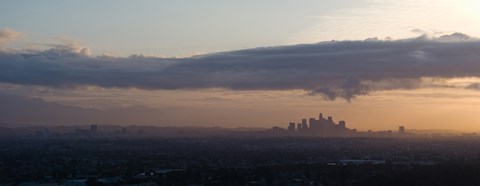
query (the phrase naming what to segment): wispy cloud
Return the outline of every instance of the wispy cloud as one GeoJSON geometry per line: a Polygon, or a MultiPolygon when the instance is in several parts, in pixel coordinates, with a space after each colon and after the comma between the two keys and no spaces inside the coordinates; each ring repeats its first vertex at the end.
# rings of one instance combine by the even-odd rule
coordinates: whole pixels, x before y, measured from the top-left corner
{"type": "Polygon", "coordinates": [[[159,58],[139,56],[133,56],[125,58],[113,57],[91,57],[77,47],[66,45],[59,45],[44,51],[14,52],[0,52],[0,82],[24,85],[38,85],[54,87],[72,87],[90,85],[105,87],[152,89],[196,89],[219,88],[238,90],[292,90],[301,89],[311,92],[310,95],[323,95],[330,100],[341,98],[349,100],[359,95],[365,95],[372,91],[383,90],[420,88],[425,85],[420,83],[424,77],[441,78],[468,77],[480,77],[480,40],[458,33],[435,38],[424,36],[416,38],[400,40],[377,40],[325,42],[314,44],[259,48],[209,54],[187,58],[159,58]]]}
{"type": "Polygon", "coordinates": [[[315,15],[311,17],[315,23],[301,31],[293,35],[290,39],[290,43],[310,43],[318,41],[338,40],[353,39],[354,40],[372,37],[384,38],[388,37],[396,39],[413,37],[421,33],[425,33],[441,35],[457,31],[460,27],[462,32],[466,32],[476,36],[480,36],[478,19],[480,18],[477,8],[479,4],[477,0],[404,0],[400,1],[396,0],[368,0],[361,6],[348,9],[340,9],[325,15],[315,15]],[[409,32],[412,30],[416,32],[409,32]]]}
{"type": "Polygon", "coordinates": [[[16,31],[8,28],[5,28],[0,30],[0,47],[3,47],[9,43],[19,38],[24,35],[23,33],[19,32],[16,31]]]}

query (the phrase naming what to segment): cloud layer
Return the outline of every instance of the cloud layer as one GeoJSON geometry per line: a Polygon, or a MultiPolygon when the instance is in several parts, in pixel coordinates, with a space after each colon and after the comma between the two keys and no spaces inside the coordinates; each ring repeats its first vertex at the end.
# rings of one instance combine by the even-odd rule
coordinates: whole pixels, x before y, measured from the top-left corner
{"type": "Polygon", "coordinates": [[[284,90],[301,89],[309,91],[311,95],[320,94],[331,100],[338,98],[351,99],[359,95],[365,95],[370,91],[391,89],[420,88],[419,80],[424,77],[441,78],[466,77],[480,77],[480,40],[457,33],[436,38],[430,38],[426,36],[410,39],[385,41],[373,39],[361,41],[335,41],[312,44],[259,48],[210,54],[188,58],[154,58],[139,56],[132,56],[127,58],[105,57],[91,57],[87,47],[80,49],[76,46],[60,45],[44,51],[34,51],[0,52],[0,82],[24,85],[39,85],[55,87],[71,87],[87,85],[110,87],[150,89],[192,89],[221,88],[237,90],[284,90]]]}

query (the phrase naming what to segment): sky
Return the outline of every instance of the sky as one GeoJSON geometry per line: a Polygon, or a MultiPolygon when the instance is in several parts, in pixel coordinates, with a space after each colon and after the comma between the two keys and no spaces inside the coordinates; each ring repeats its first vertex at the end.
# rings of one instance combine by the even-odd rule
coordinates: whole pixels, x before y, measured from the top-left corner
{"type": "Polygon", "coordinates": [[[427,129],[449,129],[463,131],[480,131],[480,91],[480,23],[479,2],[472,0],[407,0],[403,1],[383,0],[287,1],[288,0],[231,2],[210,0],[202,1],[120,1],[63,1],[57,0],[37,1],[1,1],[0,12],[0,101],[0,123],[17,126],[32,125],[72,125],[96,123],[102,124],[177,126],[263,127],[286,126],[289,122],[317,116],[319,112],[333,116],[335,121],[346,120],[348,127],[363,130],[393,130],[404,124],[405,128],[427,129]]]}

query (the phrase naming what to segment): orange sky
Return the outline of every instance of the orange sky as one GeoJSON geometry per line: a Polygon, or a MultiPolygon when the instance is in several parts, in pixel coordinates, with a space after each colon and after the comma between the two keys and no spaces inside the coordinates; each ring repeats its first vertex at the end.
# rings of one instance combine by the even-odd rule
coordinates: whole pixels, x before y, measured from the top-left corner
{"type": "MultiPolygon", "coordinates": [[[[307,96],[305,91],[300,90],[286,91],[234,91],[219,89],[188,91],[177,90],[173,91],[150,91],[135,89],[107,89],[95,87],[90,87],[85,89],[69,90],[67,96],[54,96],[42,95],[47,100],[87,108],[93,108],[104,109],[137,105],[143,105],[150,108],[159,109],[166,113],[158,118],[141,118],[132,116],[132,121],[123,121],[129,123],[169,125],[191,125],[237,127],[267,127],[278,126],[285,127],[291,121],[300,122],[301,118],[318,117],[318,112],[323,112],[325,116],[333,116],[335,121],[346,120],[349,127],[361,130],[395,130],[400,125],[417,129],[449,129],[465,131],[479,131],[480,96],[476,90],[460,90],[449,88],[431,88],[412,90],[381,91],[358,97],[350,102],[343,100],[328,101],[319,96],[307,96]],[[108,96],[107,100],[104,96],[108,96]]],[[[122,121],[111,120],[117,122],[122,121]]]]}

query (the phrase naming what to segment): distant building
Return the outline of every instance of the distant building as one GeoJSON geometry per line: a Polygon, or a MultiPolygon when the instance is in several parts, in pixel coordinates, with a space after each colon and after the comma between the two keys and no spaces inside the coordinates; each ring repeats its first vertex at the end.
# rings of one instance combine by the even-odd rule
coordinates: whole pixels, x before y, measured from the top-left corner
{"type": "Polygon", "coordinates": [[[302,124],[301,123],[297,123],[297,131],[301,131],[302,129],[302,124]]]}
{"type": "Polygon", "coordinates": [[[90,129],[75,129],[75,134],[79,136],[93,136],[97,134],[98,127],[96,126],[98,125],[90,125],[90,129]]]}
{"type": "Polygon", "coordinates": [[[403,126],[399,126],[399,133],[403,134],[404,132],[405,134],[405,127],[403,126]]]}
{"type": "Polygon", "coordinates": [[[332,123],[333,123],[333,117],[332,116],[328,116],[328,121],[332,123]]]}
{"type": "Polygon", "coordinates": [[[92,133],[96,133],[97,131],[97,125],[92,125],[90,126],[90,130],[92,133]]]}
{"type": "Polygon", "coordinates": [[[307,119],[302,119],[302,129],[308,129],[307,119]]]}
{"type": "Polygon", "coordinates": [[[288,127],[288,131],[293,132],[295,132],[295,122],[290,122],[288,127]]]}
{"type": "Polygon", "coordinates": [[[285,129],[277,126],[273,126],[275,127],[272,127],[272,132],[275,133],[279,134],[280,133],[284,133],[285,131],[285,129]]]}
{"type": "Polygon", "coordinates": [[[315,119],[315,118],[309,118],[309,126],[310,124],[309,128],[315,127],[314,126],[316,120],[315,119]]]}
{"type": "Polygon", "coordinates": [[[346,128],[346,122],[342,120],[343,121],[339,121],[339,127],[342,128],[346,128]]]}

